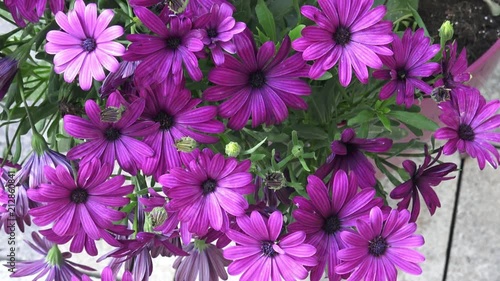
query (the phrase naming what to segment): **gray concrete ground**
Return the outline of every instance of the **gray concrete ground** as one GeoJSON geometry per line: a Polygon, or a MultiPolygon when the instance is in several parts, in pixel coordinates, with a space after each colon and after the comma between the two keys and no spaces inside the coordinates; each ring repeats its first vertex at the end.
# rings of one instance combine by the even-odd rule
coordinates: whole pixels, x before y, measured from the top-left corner
{"type": "MultiPolygon", "coordinates": [[[[465,161],[458,203],[458,209],[446,281],[472,280],[477,281],[495,281],[500,279],[500,214],[497,209],[500,204],[500,172],[489,167],[479,172],[476,160],[467,158],[465,161]]],[[[447,182],[436,188],[443,208],[438,209],[432,218],[424,207],[418,221],[418,232],[425,237],[426,243],[420,250],[426,257],[426,261],[422,264],[423,272],[422,276],[412,276],[399,272],[399,280],[412,281],[439,281],[443,279],[451,222],[458,182],[458,178],[447,182]]],[[[171,267],[174,258],[155,259],[154,271],[152,280],[173,280],[174,271],[171,267]]],[[[500,99],[500,66],[497,66],[494,74],[481,88],[482,93],[490,99],[500,99]]],[[[28,260],[40,257],[21,241],[30,237],[26,234],[17,232],[16,239],[18,245],[16,255],[19,260],[28,260]]],[[[106,264],[97,264],[94,258],[81,254],[75,254],[71,260],[92,266],[100,270],[106,264]]],[[[3,261],[6,253],[6,235],[2,232],[0,238],[0,261],[3,261]]],[[[23,140],[23,154],[27,155],[30,145],[30,138],[26,136],[23,140]]],[[[5,269],[0,269],[0,280],[9,280],[8,273],[5,269]]],[[[444,161],[460,163],[459,157],[455,156],[441,159],[444,161]]],[[[0,19],[0,34],[4,33],[8,28],[7,24],[0,19]]],[[[100,244],[99,248],[101,253],[107,252],[110,248],[100,244]]],[[[0,150],[5,147],[4,139],[0,138],[0,150]]],[[[0,135],[4,134],[6,128],[0,128],[0,135]]],[[[17,280],[32,280],[32,278],[18,278],[17,280]]]]}

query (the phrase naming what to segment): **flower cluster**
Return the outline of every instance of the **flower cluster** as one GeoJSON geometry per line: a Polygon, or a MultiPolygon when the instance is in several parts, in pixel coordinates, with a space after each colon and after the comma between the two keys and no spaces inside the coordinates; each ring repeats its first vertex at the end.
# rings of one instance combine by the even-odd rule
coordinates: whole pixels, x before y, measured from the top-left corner
{"type": "Polygon", "coordinates": [[[456,42],[433,44],[422,28],[402,28],[421,24],[391,17],[390,6],[375,5],[373,0],[340,0],[296,1],[284,10],[273,1],[179,0],[49,1],[50,13],[46,9],[47,0],[7,0],[0,7],[6,9],[23,32],[18,39],[18,29],[0,40],[7,42],[0,59],[0,99],[4,99],[7,112],[0,114],[2,124],[20,123],[0,163],[0,225],[10,235],[9,220],[24,233],[26,224],[41,228],[32,234],[31,248],[45,257],[38,260],[21,262],[12,277],[35,276],[50,281],[90,281],[92,268],[71,262],[69,252],[60,253],[58,245],[68,244],[70,252],[98,256],[97,240],[114,248],[97,259],[109,263],[100,274],[103,281],[116,280],[119,271],[123,281],[148,281],[155,273],[152,260],[160,256],[172,258],[175,274],[166,279],[211,281],[236,276],[241,280],[323,280],[397,280],[398,270],[418,275],[425,257],[414,248],[424,245],[424,238],[416,233],[422,197],[432,216],[441,205],[435,186],[453,178],[458,166],[441,158],[459,152],[476,158],[481,169],[488,163],[497,169],[500,157],[494,143],[500,143],[499,101],[488,101],[470,84],[465,49],[459,55],[456,42]],[[420,100],[433,98],[438,105],[442,127],[420,113],[420,100]],[[436,139],[447,141],[440,147],[402,138],[410,131],[418,137],[430,130],[436,139]],[[20,163],[19,138],[31,130],[33,152],[20,163]],[[421,149],[424,153],[404,152],[419,159],[392,161],[408,147],[421,149]],[[393,208],[385,200],[387,196],[400,201],[393,208]],[[392,189],[383,179],[384,175],[395,185],[392,189]]]}

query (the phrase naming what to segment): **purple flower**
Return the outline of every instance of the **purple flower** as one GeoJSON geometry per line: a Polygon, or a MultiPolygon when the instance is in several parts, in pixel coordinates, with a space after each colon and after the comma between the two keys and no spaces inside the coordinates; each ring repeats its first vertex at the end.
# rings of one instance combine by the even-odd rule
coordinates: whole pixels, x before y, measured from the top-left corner
{"type": "MultiPolygon", "coordinates": [[[[115,91],[121,86],[125,88],[131,84],[133,84],[132,78],[139,62],[134,61],[130,62],[126,61],[122,61],[118,69],[114,72],[109,73],[106,77],[99,89],[99,95],[101,98],[105,98],[115,91]]],[[[122,89],[122,91],[126,89],[122,89]]]]}
{"type": "MultiPolygon", "coordinates": [[[[142,113],[146,102],[142,99],[138,99],[127,107],[120,119],[116,122],[108,122],[102,120],[101,115],[101,110],[94,100],[88,100],[85,104],[85,110],[89,120],[77,116],[69,115],[64,115],[64,127],[68,134],[76,138],[86,139],[88,141],[74,147],[67,153],[67,157],[72,160],[82,158],[81,164],[87,163],[93,159],[100,159],[102,163],[113,165],[116,158],[121,168],[127,172],[135,175],[144,162],[146,157],[150,157],[154,155],[154,151],[147,145],[135,138],[150,134],[157,130],[158,126],[153,125],[136,121],[142,113]]],[[[122,107],[115,100],[110,98],[107,103],[107,107],[122,107]]]]}
{"type": "MultiPolygon", "coordinates": [[[[25,20],[35,23],[39,21],[45,10],[47,0],[5,0],[4,3],[7,8],[12,15],[13,19],[19,27],[25,27],[26,23],[25,20]]],[[[50,9],[54,14],[64,9],[65,0],[49,0],[49,5],[50,9]]]]}
{"type": "Polygon", "coordinates": [[[26,243],[34,250],[38,253],[44,256],[42,259],[31,261],[16,262],[15,273],[11,274],[10,277],[21,277],[30,276],[39,273],[34,280],[37,280],[46,275],[46,281],[52,281],[71,280],[72,276],[82,277],[82,274],[76,267],[89,271],[95,271],[95,269],[79,264],[67,260],[71,257],[71,253],[67,252],[61,253],[56,244],[52,243],[45,238],[41,238],[36,232],[32,232],[32,239],[34,244],[25,240],[26,243]]]}
{"type": "Polygon", "coordinates": [[[182,138],[188,136],[201,143],[214,143],[218,141],[217,137],[204,135],[207,133],[221,133],[225,130],[223,123],[215,119],[218,109],[214,106],[206,106],[195,108],[201,103],[201,99],[192,98],[190,91],[182,87],[174,87],[162,83],[155,87],[141,90],[140,95],[145,99],[146,103],[145,109],[142,116],[144,120],[144,125],[158,128],[144,138],[144,143],[152,147],[155,152],[154,156],[147,158],[142,168],[146,175],[154,175],[156,180],[163,174],[167,173],[171,168],[181,166],[181,159],[175,143],[182,138]]]}
{"type": "Polygon", "coordinates": [[[306,109],[308,104],[299,97],[311,94],[311,89],[307,82],[300,79],[300,77],[307,77],[308,66],[299,53],[287,58],[290,48],[290,38],[286,36],[279,50],[275,56],[275,46],[273,42],[269,41],[263,44],[257,52],[252,33],[248,30],[234,37],[240,61],[229,55],[225,55],[225,62],[211,71],[208,76],[209,81],[218,85],[206,89],[203,95],[204,99],[210,101],[226,100],[219,107],[219,115],[224,118],[229,118],[228,127],[235,130],[243,129],[251,115],[253,128],[264,123],[268,125],[282,123],[288,116],[288,107],[295,109],[306,109]]]}
{"type": "Polygon", "coordinates": [[[500,127],[500,115],[495,114],[500,107],[500,101],[498,100],[487,102],[477,89],[473,88],[456,88],[451,100],[447,102],[438,104],[443,113],[438,117],[447,127],[438,129],[435,134],[436,139],[444,139],[448,140],[443,148],[444,155],[451,155],[457,151],[468,154],[473,158],[477,158],[480,169],[484,169],[486,161],[496,169],[500,160],[500,156],[496,148],[488,142],[500,143],[500,133],[493,131],[500,127]]]}
{"type": "Polygon", "coordinates": [[[314,246],[317,250],[315,255],[319,261],[318,265],[312,268],[311,273],[311,280],[316,281],[320,280],[324,273],[326,267],[328,264],[328,279],[334,281],[339,281],[342,277],[335,272],[335,268],[340,262],[337,256],[337,252],[341,249],[345,248],[345,244],[340,237],[341,233],[351,231],[357,219],[368,217],[369,211],[376,206],[380,207],[384,204],[381,198],[374,198],[375,194],[375,190],[371,188],[367,188],[356,194],[357,186],[355,180],[349,180],[345,172],[341,170],[336,173],[332,183],[331,196],[328,189],[320,179],[312,175],[308,177],[308,184],[306,189],[309,196],[310,200],[300,196],[294,197],[293,201],[299,207],[291,213],[295,221],[289,227],[289,231],[303,231],[307,234],[305,242],[314,246]]]}
{"type": "Polygon", "coordinates": [[[198,64],[195,53],[203,49],[202,35],[201,31],[192,29],[192,23],[189,18],[179,17],[172,17],[167,25],[157,16],[147,9],[139,6],[134,8],[135,13],[145,26],[158,35],[136,34],[127,35],[127,39],[132,42],[123,58],[128,61],[141,61],[136,70],[135,77],[139,84],[144,85],[148,85],[161,82],[166,80],[168,76],[173,76],[174,84],[180,84],[183,78],[183,72],[182,63],[186,67],[187,71],[192,79],[199,82],[203,76],[198,64]]]}
{"type": "Polygon", "coordinates": [[[349,174],[350,173],[354,174],[354,177],[361,188],[374,187],[376,183],[375,170],[372,164],[371,164],[363,153],[362,150],[370,152],[383,152],[389,150],[392,146],[392,140],[387,138],[365,139],[357,138],[354,130],[350,128],[343,130],[340,140],[333,141],[331,145],[332,154],[327,158],[325,163],[316,170],[315,175],[322,179],[328,176],[329,174],[334,175],[338,170],[342,170],[349,174]]]}
{"type": "Polygon", "coordinates": [[[0,101],[1,101],[8,91],[9,88],[18,70],[18,61],[12,58],[8,57],[3,57],[5,58],[0,58],[0,101]]]}
{"type": "Polygon", "coordinates": [[[429,45],[431,39],[424,36],[424,29],[418,29],[412,36],[412,30],[408,28],[405,32],[402,39],[395,34],[392,44],[393,56],[381,56],[382,61],[388,69],[374,71],[373,78],[384,80],[391,80],[381,88],[380,99],[387,99],[397,92],[396,101],[397,104],[405,104],[407,108],[413,104],[415,88],[416,88],[429,95],[432,91],[432,87],[419,78],[428,77],[435,73],[440,67],[438,63],[434,62],[427,62],[439,52],[440,48],[439,44],[429,45]]]}
{"type": "Polygon", "coordinates": [[[123,27],[116,25],[107,28],[113,17],[113,10],[104,10],[97,18],[97,4],[91,3],[86,6],[83,0],[76,0],[74,6],[74,10],[69,11],[67,16],[60,12],[57,13],[55,18],[57,23],[65,32],[61,31],[50,31],[47,35],[47,43],[45,47],[46,52],[50,54],[55,54],[54,61],[54,71],[59,74],[64,72],[64,80],[69,83],[72,83],[78,73],[80,86],[84,90],[89,90],[92,85],[92,78],[101,81],[105,79],[105,74],[101,66],[114,73],[120,65],[114,56],[122,56],[125,50],[124,46],[119,43],[112,41],[123,34],[123,27]]]}
{"type": "Polygon", "coordinates": [[[469,81],[471,77],[470,73],[466,72],[467,68],[467,60],[466,49],[464,48],[461,52],[457,58],[457,44],[458,43],[454,42],[448,45],[443,51],[443,57],[441,61],[441,72],[443,77],[439,79],[434,83],[434,87],[438,87],[443,86],[447,89],[453,89],[457,87],[467,87],[462,83],[469,81]]]}
{"type": "Polygon", "coordinates": [[[220,232],[216,232],[212,230],[207,235],[196,240],[183,247],[185,251],[190,255],[186,256],[181,256],[176,259],[172,267],[176,270],[174,280],[193,281],[200,280],[198,281],[227,280],[228,276],[225,268],[231,262],[223,257],[222,249],[221,249],[211,243],[220,236],[220,232]]]}
{"type": "Polygon", "coordinates": [[[413,200],[410,222],[416,222],[420,212],[420,203],[419,192],[421,193],[425,203],[429,210],[431,215],[433,215],[437,207],[441,207],[439,199],[432,187],[438,185],[445,180],[453,179],[455,177],[445,177],[450,173],[457,170],[457,165],[453,163],[444,163],[433,166],[438,160],[442,151],[440,148],[438,155],[432,160],[430,155],[428,153],[428,149],[426,145],[425,150],[425,154],[424,163],[417,168],[416,163],[410,160],[404,160],[403,165],[404,169],[408,172],[410,179],[396,187],[390,194],[390,197],[394,199],[404,199],[398,203],[398,210],[408,209],[411,200],[413,200]]]}
{"type": "Polygon", "coordinates": [[[96,159],[81,167],[76,178],[63,166],[58,166],[54,169],[48,166],[44,169],[44,173],[50,183],[42,183],[38,189],[28,189],[28,198],[46,205],[29,210],[29,214],[34,217],[33,222],[40,226],[46,226],[53,223],[52,230],[57,236],[75,236],[84,231],[93,241],[103,237],[101,230],[114,229],[113,222],[121,220],[126,214],[109,207],[121,207],[129,203],[129,199],[124,197],[133,191],[133,185],[122,186],[126,178],[121,175],[108,179],[112,172],[114,166],[107,164],[101,165],[99,161],[96,159]]]}
{"type": "Polygon", "coordinates": [[[228,273],[232,275],[237,275],[242,274],[240,280],[244,281],[251,280],[266,280],[279,281],[283,279],[288,280],[300,280],[305,279],[308,275],[308,271],[305,267],[317,265],[317,261],[314,255],[316,250],[312,245],[304,243],[306,236],[304,232],[300,231],[281,236],[283,221],[283,216],[281,212],[277,211],[273,212],[268,219],[264,218],[259,212],[253,211],[249,217],[245,216],[237,217],[237,223],[242,231],[229,230],[226,235],[238,245],[224,249],[224,258],[234,261],[228,266],[228,273]]]}
{"type": "Polygon", "coordinates": [[[370,212],[369,220],[357,220],[356,225],[357,233],[347,231],[342,233],[341,238],[348,247],[338,252],[338,256],[343,262],[336,268],[337,274],[347,274],[351,273],[349,280],[397,280],[397,272],[396,267],[410,274],[419,275],[422,271],[418,263],[425,261],[424,255],[410,248],[422,246],[424,243],[424,238],[420,235],[413,235],[417,227],[415,223],[409,222],[410,214],[407,210],[400,211],[392,210],[388,217],[384,221],[384,217],[379,207],[374,207],[370,212]]]}
{"type": "Polygon", "coordinates": [[[163,192],[171,199],[167,207],[169,211],[178,212],[178,219],[182,222],[188,222],[190,232],[200,235],[206,234],[210,225],[214,230],[228,230],[229,222],[228,214],[235,216],[242,216],[249,205],[243,195],[253,192],[252,175],[248,172],[251,164],[249,160],[239,162],[234,158],[226,158],[221,154],[215,154],[207,148],[202,151],[198,149],[187,156],[184,161],[185,169],[179,167],[171,168],[170,172],[160,177],[158,182],[164,186],[163,192]]]}
{"type": "MultiPolygon", "coordinates": [[[[101,281],[114,281],[116,280],[112,270],[111,267],[107,266],[103,270],[101,274],[101,281]]],[[[124,281],[133,281],[132,274],[128,271],[124,271],[121,280],[124,281]]],[[[93,281],[87,275],[83,274],[81,278],[81,279],[75,276],[72,276],[71,281],[93,281]]]]}
{"type": "Polygon", "coordinates": [[[352,67],[360,82],[367,84],[369,76],[367,66],[378,69],[382,68],[383,64],[378,55],[392,55],[392,51],[384,45],[391,43],[393,39],[391,35],[392,22],[382,20],[386,12],[386,6],[381,6],[371,9],[374,1],[366,0],[355,1],[345,0],[319,0],[318,3],[322,10],[305,4],[301,9],[301,13],[307,18],[315,22],[318,26],[307,26],[302,31],[302,37],[294,41],[292,45],[295,50],[301,52],[304,60],[315,60],[309,72],[309,76],[313,79],[317,79],[339,62],[339,79],[342,86],[346,87],[350,84],[352,75],[352,67]]]}
{"type": "Polygon", "coordinates": [[[218,5],[214,4],[211,9],[210,12],[198,18],[194,23],[194,28],[201,28],[205,31],[203,35],[203,43],[208,46],[211,52],[213,60],[216,65],[220,65],[224,63],[224,51],[225,51],[231,54],[236,54],[236,47],[232,40],[233,36],[244,31],[246,27],[246,24],[242,22],[236,22],[232,15],[234,10],[227,4],[218,5]]]}

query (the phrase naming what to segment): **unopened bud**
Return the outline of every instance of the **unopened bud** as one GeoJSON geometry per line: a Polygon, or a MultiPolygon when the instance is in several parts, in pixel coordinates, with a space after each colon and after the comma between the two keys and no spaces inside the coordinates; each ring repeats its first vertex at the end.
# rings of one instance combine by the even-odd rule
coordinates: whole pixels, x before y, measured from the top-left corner
{"type": "Polygon", "coordinates": [[[452,39],[454,34],[454,30],[452,25],[450,21],[446,20],[441,26],[439,30],[439,35],[441,39],[441,42],[444,43],[452,39]]]}
{"type": "Polygon", "coordinates": [[[237,157],[241,151],[241,147],[238,143],[234,142],[229,142],[225,147],[225,153],[230,157],[237,157]]]}
{"type": "Polygon", "coordinates": [[[292,155],[293,153],[294,157],[298,157],[297,158],[303,155],[303,147],[299,145],[295,145],[292,149],[292,155]]]}
{"type": "Polygon", "coordinates": [[[178,151],[189,153],[193,151],[197,147],[197,143],[193,138],[189,137],[182,137],[181,139],[177,140],[175,144],[178,151]]]}

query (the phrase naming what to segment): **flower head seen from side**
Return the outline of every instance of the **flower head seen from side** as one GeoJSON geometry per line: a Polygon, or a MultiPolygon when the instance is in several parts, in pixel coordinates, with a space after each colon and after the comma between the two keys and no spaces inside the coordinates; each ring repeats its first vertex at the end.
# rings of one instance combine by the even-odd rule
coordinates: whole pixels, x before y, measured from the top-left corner
{"type": "Polygon", "coordinates": [[[81,165],[76,178],[62,166],[57,166],[56,168],[46,167],[44,173],[50,183],[40,185],[39,189],[29,189],[28,194],[29,198],[37,202],[45,203],[43,206],[31,209],[29,213],[33,218],[33,222],[40,226],[46,226],[52,224],[52,231],[59,236],[75,236],[84,231],[92,240],[97,240],[103,237],[101,231],[115,228],[114,222],[123,219],[126,214],[116,210],[112,207],[121,207],[129,203],[129,199],[124,197],[133,191],[133,185],[122,186],[126,178],[122,175],[113,177],[108,180],[114,167],[109,164],[102,165],[95,159],[85,165],[81,165]]]}
{"type": "Polygon", "coordinates": [[[236,47],[232,39],[234,35],[238,34],[244,31],[246,27],[246,24],[242,22],[236,22],[232,15],[233,11],[229,5],[225,4],[212,6],[209,13],[199,17],[194,23],[194,28],[202,28],[205,32],[202,42],[210,49],[213,61],[214,61],[215,65],[220,65],[224,63],[224,51],[230,54],[236,54],[236,47]]]}
{"type": "Polygon", "coordinates": [[[294,41],[292,45],[295,50],[301,52],[303,59],[314,63],[309,72],[309,76],[313,79],[318,79],[327,71],[339,63],[339,79],[342,86],[347,87],[351,81],[353,68],[358,79],[363,83],[367,84],[369,76],[367,66],[377,69],[381,69],[383,65],[378,55],[391,56],[392,52],[386,45],[394,41],[391,34],[392,22],[382,20],[386,12],[386,7],[381,5],[371,10],[374,1],[366,0],[353,1],[349,0],[318,0],[321,10],[312,6],[304,5],[301,9],[301,13],[307,18],[315,22],[317,26],[307,26],[302,31],[302,37],[294,41]]]}
{"type": "Polygon", "coordinates": [[[487,102],[477,89],[473,88],[457,88],[454,92],[451,100],[447,102],[438,104],[442,112],[439,118],[447,126],[439,129],[435,132],[436,139],[442,139],[447,141],[443,148],[444,155],[450,155],[454,153],[458,150],[461,153],[466,153],[473,158],[477,158],[480,170],[484,169],[486,162],[490,163],[492,167],[497,168],[500,159],[500,155],[497,150],[491,143],[500,143],[500,134],[494,130],[500,128],[500,115],[495,114],[500,107],[500,101],[498,100],[487,102]]]}
{"type": "Polygon", "coordinates": [[[75,267],[88,271],[95,271],[95,269],[79,264],[73,262],[68,259],[72,256],[69,252],[61,253],[57,245],[49,241],[43,237],[41,238],[36,232],[32,232],[32,237],[33,243],[25,240],[26,243],[36,252],[44,256],[42,259],[31,261],[16,262],[16,271],[9,276],[15,278],[29,276],[39,273],[34,280],[37,280],[46,275],[45,281],[50,281],[71,280],[72,276],[82,277],[82,273],[75,267]]]}
{"type": "Polygon", "coordinates": [[[376,183],[375,170],[373,166],[363,153],[363,151],[374,152],[384,152],[388,150],[392,147],[392,140],[385,138],[365,139],[357,138],[354,130],[350,128],[343,130],[340,140],[333,141],[331,145],[332,154],[327,158],[325,163],[316,170],[315,175],[322,179],[331,174],[333,176],[339,170],[343,170],[348,174],[353,173],[357,182],[361,188],[374,187],[376,183]]]}
{"type": "Polygon", "coordinates": [[[157,130],[144,138],[144,143],[154,149],[155,156],[147,158],[142,168],[145,174],[152,175],[157,179],[163,174],[167,173],[171,168],[181,166],[181,159],[175,143],[185,137],[189,137],[200,143],[214,143],[218,141],[218,137],[206,135],[208,133],[217,134],[223,132],[225,128],[222,122],[216,120],[217,110],[217,106],[208,106],[196,107],[201,103],[201,99],[192,98],[190,91],[182,87],[172,87],[162,83],[154,87],[140,90],[140,96],[144,98],[146,102],[145,109],[142,115],[144,122],[154,127],[156,123],[157,130]]]}
{"type": "Polygon", "coordinates": [[[210,227],[219,231],[229,229],[229,219],[228,215],[239,216],[243,215],[248,207],[248,203],[243,195],[253,192],[252,176],[249,172],[251,162],[247,160],[240,162],[234,158],[226,158],[221,154],[215,154],[209,149],[201,150],[197,149],[191,153],[190,159],[184,160],[186,169],[179,167],[173,168],[166,174],[159,178],[159,183],[163,185],[163,191],[170,199],[167,210],[178,212],[178,217],[181,222],[189,222],[189,231],[198,235],[205,235],[210,227]]]}
{"type": "Polygon", "coordinates": [[[299,78],[307,77],[308,66],[299,53],[288,57],[290,49],[290,40],[288,36],[284,39],[280,48],[275,56],[275,44],[270,41],[264,43],[257,51],[252,33],[248,29],[234,37],[240,61],[229,55],[225,55],[225,60],[223,64],[211,70],[207,79],[217,85],[207,89],[203,94],[204,99],[210,101],[218,101],[225,100],[219,107],[219,115],[224,118],[229,118],[228,127],[235,130],[241,130],[252,116],[252,128],[262,124],[270,125],[282,123],[288,116],[288,106],[294,109],[303,110],[307,108],[307,103],[300,97],[311,93],[311,89],[307,82],[299,78]]]}
{"type": "Polygon", "coordinates": [[[373,77],[382,80],[389,80],[389,82],[382,87],[380,94],[380,99],[388,99],[396,92],[396,104],[405,104],[408,108],[413,104],[414,98],[415,88],[427,94],[431,94],[433,88],[421,79],[432,75],[441,68],[437,62],[427,62],[439,52],[440,48],[439,44],[430,45],[430,38],[424,36],[424,29],[418,29],[413,35],[411,29],[407,29],[401,39],[395,33],[392,44],[393,56],[381,56],[382,61],[387,69],[373,71],[373,77]]]}
{"type": "Polygon", "coordinates": [[[305,267],[315,266],[317,261],[314,255],[316,251],[313,245],[304,243],[306,236],[305,232],[299,231],[280,236],[283,224],[283,216],[281,212],[277,211],[273,212],[268,219],[264,217],[257,211],[253,211],[250,216],[241,216],[236,219],[238,225],[242,231],[236,231],[231,229],[225,234],[237,245],[226,249],[223,254],[225,258],[232,261],[228,268],[228,273],[232,275],[237,275],[242,274],[240,280],[244,281],[253,280],[267,280],[278,281],[283,279],[288,280],[304,280],[308,275],[308,271],[305,267]]]}
{"type": "Polygon", "coordinates": [[[291,213],[295,221],[288,227],[289,231],[304,231],[306,235],[305,243],[309,243],[317,249],[316,256],[319,262],[317,266],[313,267],[311,271],[311,281],[317,281],[321,279],[326,268],[329,280],[334,281],[339,281],[342,277],[335,272],[336,267],[340,262],[337,256],[337,252],[341,249],[345,248],[345,244],[340,237],[341,233],[347,231],[351,231],[357,219],[368,217],[370,210],[376,206],[380,207],[384,204],[381,198],[374,198],[376,191],[372,188],[366,188],[357,194],[357,185],[355,180],[349,180],[345,172],[340,169],[335,175],[332,182],[331,195],[329,194],[329,190],[319,178],[313,175],[308,177],[308,183],[306,189],[309,196],[310,200],[300,196],[294,197],[293,201],[299,207],[291,213]]]}
{"type": "MultiPolygon", "coordinates": [[[[111,267],[107,266],[102,270],[101,275],[101,281],[114,281],[116,280],[112,271],[111,267]]],[[[124,281],[134,281],[132,277],[132,275],[129,271],[125,270],[123,273],[121,280],[124,281]]],[[[75,276],[72,276],[71,281],[93,281],[86,275],[84,274],[79,278],[75,276]]]]}
{"type": "MultiPolygon", "coordinates": [[[[47,0],[5,0],[4,3],[7,9],[11,14],[16,24],[20,27],[26,27],[26,23],[25,20],[34,23],[38,22],[40,18],[44,13],[47,2],[47,0]]],[[[51,11],[55,14],[60,11],[64,9],[65,0],[49,0],[49,6],[51,11]]]]}
{"type": "Polygon", "coordinates": [[[127,39],[132,42],[125,54],[123,58],[128,61],[141,61],[136,70],[135,78],[139,85],[148,85],[161,82],[167,80],[167,77],[172,76],[175,84],[180,84],[183,80],[184,75],[182,66],[184,65],[190,77],[196,81],[200,81],[203,76],[198,64],[198,60],[195,53],[203,49],[202,35],[201,31],[192,29],[192,21],[188,18],[175,16],[170,18],[169,23],[165,24],[158,16],[144,7],[139,6],[134,8],[134,12],[144,25],[158,36],[143,34],[133,34],[127,35],[127,39]]]}
{"type": "Polygon", "coordinates": [[[408,172],[410,179],[401,184],[391,191],[390,197],[394,199],[402,199],[398,204],[398,210],[408,209],[409,207],[410,201],[412,201],[412,206],[410,222],[416,222],[420,212],[420,197],[419,192],[423,198],[432,216],[435,212],[437,207],[441,207],[439,199],[436,193],[432,187],[438,185],[445,180],[453,179],[454,177],[447,176],[448,174],[457,170],[457,165],[453,163],[443,163],[434,165],[438,160],[442,150],[440,149],[438,154],[433,160],[429,154],[427,146],[425,148],[425,156],[423,164],[418,167],[412,160],[404,160],[403,165],[404,169],[408,172]]]}
{"type": "Polygon", "coordinates": [[[469,81],[471,78],[471,74],[467,72],[467,57],[465,47],[457,57],[457,43],[453,42],[444,48],[443,53],[443,57],[441,61],[441,72],[443,77],[439,79],[434,83],[434,87],[439,87],[443,86],[444,88],[452,90],[458,87],[467,87],[462,83],[469,81]]]}
{"type": "Polygon", "coordinates": [[[86,5],[83,0],[75,0],[74,10],[70,10],[66,16],[63,12],[58,12],[55,17],[56,21],[63,31],[49,31],[47,35],[47,42],[45,49],[47,53],[55,55],[54,60],[54,71],[59,74],[64,72],[64,80],[70,84],[78,74],[80,86],[83,90],[89,90],[92,85],[92,78],[98,81],[105,80],[105,74],[102,67],[114,73],[119,67],[119,63],[115,57],[122,56],[125,51],[125,47],[119,43],[112,41],[124,34],[123,28],[117,25],[108,27],[113,17],[113,10],[104,10],[97,18],[97,6],[94,2],[86,5]]]}
{"type": "MultiPolygon", "coordinates": [[[[85,142],[74,147],[66,154],[69,159],[81,159],[81,164],[84,164],[94,159],[99,159],[102,163],[113,165],[116,159],[119,165],[127,172],[135,175],[137,171],[143,164],[146,158],[154,155],[154,151],[147,145],[136,138],[151,134],[159,127],[155,124],[148,124],[136,122],[144,110],[145,103],[144,99],[138,99],[129,105],[121,115],[121,118],[115,122],[108,122],[101,119],[102,111],[94,100],[87,100],[85,104],[85,111],[89,119],[85,119],[79,116],[69,115],[64,115],[64,128],[69,135],[76,138],[85,139],[85,142]]],[[[113,102],[111,98],[107,102],[107,107],[113,107],[118,108],[123,105],[113,102]]]]}
{"type": "Polygon", "coordinates": [[[421,274],[422,270],[418,264],[425,260],[424,256],[411,248],[423,246],[424,242],[424,238],[420,235],[413,234],[417,228],[415,223],[409,222],[410,214],[407,210],[398,211],[393,209],[385,220],[382,212],[379,207],[374,207],[370,212],[369,220],[357,220],[356,225],[357,232],[345,232],[341,233],[341,238],[347,247],[338,252],[338,256],[342,262],[336,269],[338,274],[351,274],[348,280],[358,281],[363,280],[369,280],[384,281],[389,280],[393,281],[397,280],[397,271],[396,267],[410,274],[417,275],[421,274]]]}
{"type": "Polygon", "coordinates": [[[0,58],[0,101],[2,100],[5,95],[6,95],[13,80],[18,70],[18,61],[13,58],[7,57],[3,57],[5,58],[0,58]]]}

